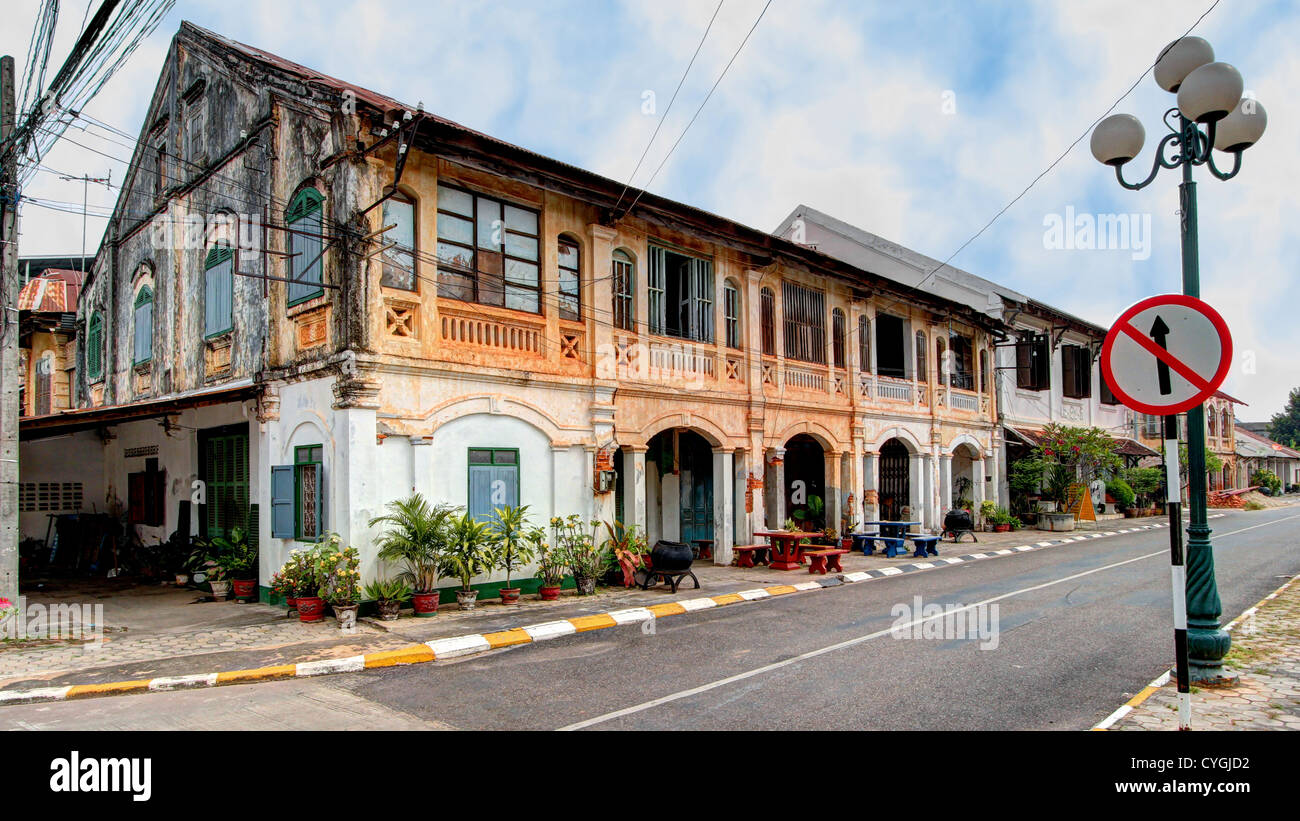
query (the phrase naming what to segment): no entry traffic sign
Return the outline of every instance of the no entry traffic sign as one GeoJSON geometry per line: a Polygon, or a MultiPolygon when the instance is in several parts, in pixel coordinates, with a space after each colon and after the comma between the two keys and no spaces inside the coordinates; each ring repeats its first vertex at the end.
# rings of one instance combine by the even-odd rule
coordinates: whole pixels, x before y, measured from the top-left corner
{"type": "Polygon", "coordinates": [[[1140,412],[1156,415],[1177,414],[1203,403],[1223,382],[1231,365],[1232,345],[1227,325],[1217,311],[1198,298],[1169,293],[1142,300],[1122,313],[1106,336],[1101,355],[1102,373],[1112,393],[1126,406],[1140,412]]]}

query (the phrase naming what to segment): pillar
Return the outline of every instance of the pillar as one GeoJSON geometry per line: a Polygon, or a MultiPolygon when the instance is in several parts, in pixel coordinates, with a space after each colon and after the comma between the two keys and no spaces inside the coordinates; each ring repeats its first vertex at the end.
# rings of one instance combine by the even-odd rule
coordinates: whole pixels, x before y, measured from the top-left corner
{"type": "Polygon", "coordinates": [[[866,450],[863,455],[862,463],[863,479],[863,497],[862,501],[863,521],[872,521],[880,519],[878,484],[878,469],[879,455],[876,451],[866,450]]]}
{"type": "Polygon", "coordinates": [[[713,464],[714,488],[713,499],[714,537],[714,564],[727,566],[731,563],[735,541],[734,493],[733,454],[730,448],[714,448],[713,453],[713,464]]]}
{"type": "Polygon", "coordinates": [[[622,446],[624,457],[623,465],[624,471],[623,503],[624,521],[625,526],[638,528],[639,532],[648,538],[646,507],[646,446],[622,446]]]}
{"type": "Polygon", "coordinates": [[[842,454],[838,452],[825,452],[824,459],[825,491],[824,496],[826,526],[839,531],[842,525],[843,505],[841,490],[841,464],[842,454]]]}
{"type": "Polygon", "coordinates": [[[734,544],[748,544],[752,542],[752,519],[750,511],[752,492],[749,488],[750,462],[751,452],[743,448],[736,448],[733,454],[733,468],[732,472],[733,490],[733,506],[734,544]]]}
{"type": "Polygon", "coordinates": [[[952,453],[941,453],[939,459],[940,474],[939,479],[939,514],[941,515],[946,511],[952,509],[953,504],[952,495],[952,453]]]}
{"type": "Polygon", "coordinates": [[[973,459],[971,467],[973,490],[973,504],[977,515],[986,497],[985,483],[986,483],[984,458],[982,452],[973,459]]]}
{"type": "Polygon", "coordinates": [[[786,504],[786,487],[784,465],[784,457],[786,453],[785,448],[773,448],[770,452],[769,464],[771,469],[770,474],[769,501],[773,520],[771,525],[775,529],[781,529],[787,517],[786,504]]]}

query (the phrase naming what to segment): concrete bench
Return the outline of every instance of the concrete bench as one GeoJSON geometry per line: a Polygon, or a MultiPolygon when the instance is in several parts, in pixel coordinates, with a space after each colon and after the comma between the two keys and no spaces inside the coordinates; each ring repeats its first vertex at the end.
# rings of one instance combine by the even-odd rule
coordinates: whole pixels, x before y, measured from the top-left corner
{"type": "Polygon", "coordinates": [[[912,557],[918,557],[923,558],[929,555],[938,556],[938,551],[936,546],[941,537],[936,536],[921,535],[908,535],[907,538],[911,540],[915,546],[915,551],[912,557]]]}
{"type": "Polygon", "coordinates": [[[828,569],[835,572],[843,572],[839,559],[839,556],[850,552],[841,548],[828,548],[824,549],[805,550],[802,555],[810,560],[809,574],[819,573],[824,575],[828,569]]]}
{"type": "Polygon", "coordinates": [[[733,551],[736,557],[738,567],[752,568],[759,564],[765,565],[769,563],[768,553],[770,546],[765,544],[755,544],[751,545],[734,546],[733,551]]]}

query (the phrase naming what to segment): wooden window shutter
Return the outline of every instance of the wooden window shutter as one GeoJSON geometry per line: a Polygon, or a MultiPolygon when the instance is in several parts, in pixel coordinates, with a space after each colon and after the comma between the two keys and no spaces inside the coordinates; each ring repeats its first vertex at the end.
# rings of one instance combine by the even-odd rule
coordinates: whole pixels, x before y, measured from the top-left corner
{"type": "Polygon", "coordinates": [[[271,472],[272,538],[291,539],[295,537],[295,467],[291,465],[272,466],[271,472]]]}

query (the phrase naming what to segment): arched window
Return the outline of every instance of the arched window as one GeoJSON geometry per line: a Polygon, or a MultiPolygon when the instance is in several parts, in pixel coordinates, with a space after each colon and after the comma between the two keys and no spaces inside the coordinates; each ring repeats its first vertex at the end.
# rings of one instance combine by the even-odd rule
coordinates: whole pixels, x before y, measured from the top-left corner
{"type": "Polygon", "coordinates": [[[91,316],[87,324],[86,351],[86,365],[87,375],[91,381],[97,381],[103,378],[103,362],[104,322],[102,314],[96,310],[91,316]]]}
{"type": "Polygon", "coordinates": [[[227,245],[215,245],[207,255],[205,263],[205,337],[210,338],[218,336],[230,331],[233,326],[233,284],[234,250],[227,245]]]}
{"type": "Polygon", "coordinates": [[[381,227],[394,226],[382,235],[382,245],[397,244],[381,253],[382,268],[381,281],[382,286],[413,291],[418,290],[417,270],[415,260],[418,253],[415,201],[399,191],[384,201],[382,206],[381,227]]]}
{"type": "Polygon", "coordinates": [[[133,364],[140,364],[151,361],[152,357],[153,323],[153,290],[147,285],[139,290],[134,302],[134,329],[133,364]]]}
{"type": "Polygon", "coordinates": [[[762,354],[768,356],[775,356],[776,352],[775,333],[775,295],[771,288],[763,287],[760,294],[761,336],[762,354]]]}
{"type": "Polygon", "coordinates": [[[859,367],[860,371],[865,373],[871,371],[870,350],[870,324],[866,315],[860,315],[858,323],[858,339],[859,367]]]}
{"type": "Polygon", "coordinates": [[[289,228],[289,266],[288,305],[292,306],[323,294],[323,241],[323,196],[314,188],[308,187],[299,192],[294,198],[285,214],[285,223],[289,228]]]}
{"type": "Polygon", "coordinates": [[[34,378],[35,390],[33,414],[38,416],[51,414],[53,407],[52,377],[53,373],[53,353],[48,351],[36,361],[34,378]]]}
{"type": "Polygon", "coordinates": [[[1218,419],[1218,415],[1212,411],[1207,416],[1208,435],[1212,437],[1217,436],[1218,419]]]}
{"type": "Polygon", "coordinates": [[[631,256],[620,248],[613,252],[612,267],[614,306],[613,304],[614,324],[617,329],[630,331],[634,330],[635,316],[635,265],[631,256]]]}
{"type": "Polygon", "coordinates": [[[557,244],[558,278],[558,297],[559,315],[561,319],[577,321],[581,319],[580,282],[580,254],[578,245],[568,237],[562,235],[557,244]]]}
{"type": "Polygon", "coordinates": [[[724,283],[724,311],[726,344],[728,348],[741,349],[740,293],[734,282],[728,279],[724,283]]]}
{"type": "Polygon", "coordinates": [[[842,309],[836,307],[832,312],[832,360],[835,368],[846,368],[846,340],[847,326],[846,317],[842,309]]]}
{"type": "Polygon", "coordinates": [[[926,353],[926,336],[924,332],[918,330],[915,335],[916,340],[915,349],[915,362],[914,371],[916,380],[920,382],[924,382],[928,381],[928,377],[926,353]]]}
{"type": "Polygon", "coordinates": [[[1233,427],[1231,414],[1225,409],[1222,414],[1222,418],[1220,430],[1221,437],[1225,439],[1230,439],[1232,435],[1233,427]]]}

